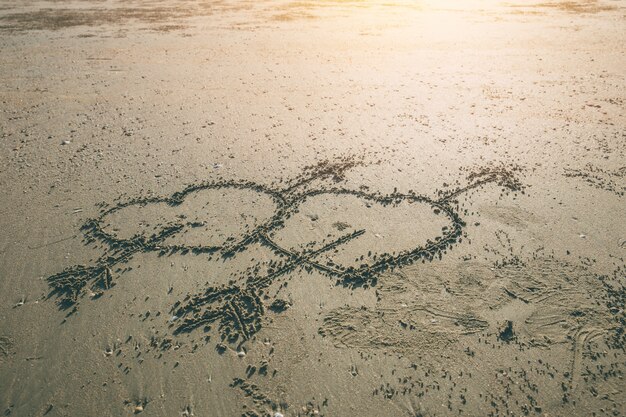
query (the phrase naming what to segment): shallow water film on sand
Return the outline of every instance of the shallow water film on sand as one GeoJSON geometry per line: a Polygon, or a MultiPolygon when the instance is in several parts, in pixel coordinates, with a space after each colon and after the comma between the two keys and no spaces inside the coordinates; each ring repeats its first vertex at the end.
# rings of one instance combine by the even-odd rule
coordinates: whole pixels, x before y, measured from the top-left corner
{"type": "Polygon", "coordinates": [[[0,413],[5,416],[221,416],[226,417],[365,416],[625,416],[626,372],[626,143],[625,88],[626,0],[549,1],[207,0],[0,0],[0,413]]]}

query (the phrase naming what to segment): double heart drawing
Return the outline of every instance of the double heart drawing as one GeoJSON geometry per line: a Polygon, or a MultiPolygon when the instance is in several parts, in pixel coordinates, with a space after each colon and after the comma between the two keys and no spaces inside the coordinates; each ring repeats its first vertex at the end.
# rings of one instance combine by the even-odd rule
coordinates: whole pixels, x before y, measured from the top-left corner
{"type": "MultiPolygon", "coordinates": [[[[217,323],[223,341],[242,344],[260,330],[267,308],[279,313],[290,305],[278,296],[283,278],[298,269],[317,272],[334,279],[339,285],[368,287],[376,285],[377,278],[385,271],[419,261],[430,261],[441,256],[454,244],[462,240],[464,225],[457,203],[458,196],[488,184],[495,184],[507,191],[518,191],[523,188],[513,171],[502,166],[483,167],[470,172],[465,185],[439,192],[437,198],[411,192],[384,194],[368,192],[365,186],[357,190],[337,187],[346,172],[362,162],[349,158],[344,158],[333,162],[326,161],[305,169],[303,174],[279,188],[246,181],[218,181],[195,184],[166,197],[142,197],[104,208],[98,218],[87,221],[82,228],[88,242],[101,242],[108,249],[92,266],[76,265],[49,277],[50,296],[56,296],[62,309],[76,310],[81,299],[88,291],[94,299],[115,285],[116,276],[125,273],[121,267],[139,253],[215,255],[231,259],[256,244],[268,248],[279,260],[251,265],[239,278],[230,280],[228,284],[214,284],[195,295],[175,303],[171,310],[176,319],[175,332],[188,332],[217,323]],[[185,202],[210,191],[220,191],[222,196],[228,193],[252,193],[255,199],[267,201],[274,208],[270,215],[256,221],[243,232],[239,231],[211,244],[195,244],[186,240],[187,232],[206,229],[206,222],[180,214],[172,220],[157,224],[151,232],[123,236],[107,227],[106,221],[115,216],[119,217],[131,209],[137,212],[156,206],[172,210],[183,206],[185,202]],[[366,246],[373,236],[381,237],[371,229],[375,215],[382,219],[377,227],[408,231],[400,251],[391,253],[378,245],[366,246]],[[322,229],[323,239],[316,241],[306,232],[290,233],[290,229],[301,226],[301,211],[307,207],[315,207],[324,214],[308,215],[322,229]],[[355,227],[345,222],[333,222],[333,232],[329,233],[328,217],[344,202],[362,211],[351,218],[364,227],[355,227]],[[417,209],[420,214],[397,219],[390,219],[392,208],[417,209]],[[420,235],[417,240],[417,229],[427,229],[435,224],[437,232],[429,238],[420,235]],[[356,255],[355,262],[346,262],[345,258],[356,255]]],[[[215,221],[228,217],[226,212],[212,213],[215,221]]]]}

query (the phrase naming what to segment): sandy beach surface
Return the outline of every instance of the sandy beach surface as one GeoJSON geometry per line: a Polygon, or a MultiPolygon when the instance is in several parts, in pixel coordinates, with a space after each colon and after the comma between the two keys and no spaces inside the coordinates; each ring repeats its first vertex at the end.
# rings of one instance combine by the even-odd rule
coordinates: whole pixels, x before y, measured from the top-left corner
{"type": "Polygon", "coordinates": [[[0,416],[324,416],[328,417],[533,416],[626,416],[626,111],[626,1],[430,0],[419,1],[157,0],[0,0],[0,416]]]}

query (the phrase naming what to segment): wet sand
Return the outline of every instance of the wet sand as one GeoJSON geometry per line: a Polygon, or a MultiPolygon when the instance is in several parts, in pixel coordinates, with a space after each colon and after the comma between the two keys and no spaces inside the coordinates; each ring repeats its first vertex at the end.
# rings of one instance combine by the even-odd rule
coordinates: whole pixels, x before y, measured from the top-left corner
{"type": "Polygon", "coordinates": [[[5,1],[0,2],[0,338],[0,412],[7,416],[434,416],[616,416],[625,415],[626,188],[625,1],[308,1],[5,1]]]}

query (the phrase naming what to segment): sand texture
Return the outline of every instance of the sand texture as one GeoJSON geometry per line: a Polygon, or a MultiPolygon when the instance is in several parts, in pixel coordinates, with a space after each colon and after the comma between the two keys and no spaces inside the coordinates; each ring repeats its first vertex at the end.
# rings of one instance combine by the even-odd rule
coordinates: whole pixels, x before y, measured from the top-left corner
{"type": "Polygon", "coordinates": [[[240,417],[626,416],[626,42],[626,1],[426,0],[422,1],[336,0],[300,1],[274,0],[0,0],[0,416],[153,416],[240,417]]]}

